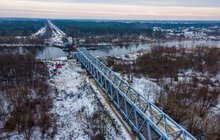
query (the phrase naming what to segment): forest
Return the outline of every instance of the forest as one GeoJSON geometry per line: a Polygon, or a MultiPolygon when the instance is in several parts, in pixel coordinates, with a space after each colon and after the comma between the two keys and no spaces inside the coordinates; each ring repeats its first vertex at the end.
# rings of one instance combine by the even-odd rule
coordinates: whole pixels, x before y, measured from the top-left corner
{"type": "Polygon", "coordinates": [[[3,18],[5,19],[0,19],[0,36],[4,37],[5,36],[29,36],[34,33],[38,31],[39,29],[45,25],[46,20],[42,19],[15,19],[17,18],[13,19],[3,18]]]}
{"type": "Polygon", "coordinates": [[[13,54],[1,54],[0,57],[0,95],[0,139],[5,139],[10,138],[17,135],[23,135],[23,138],[28,140],[33,138],[34,133],[39,132],[37,135],[43,139],[45,138],[49,139],[53,138],[55,131],[55,119],[53,118],[53,114],[49,112],[53,104],[53,102],[50,95],[53,90],[48,84],[47,81],[48,78],[47,69],[44,63],[40,62],[35,59],[35,51],[31,51],[25,55],[13,54]]]}
{"type": "Polygon", "coordinates": [[[191,27],[191,26],[200,28],[207,27],[216,26],[220,26],[220,23],[212,21],[213,22],[203,21],[174,21],[123,21],[104,21],[106,20],[101,21],[97,20],[98,21],[92,20],[52,20],[53,23],[70,36],[75,37],[80,37],[88,35],[126,35],[124,34],[133,35],[135,34],[138,35],[144,34],[143,35],[153,36],[153,27],[160,27],[166,29],[170,29],[184,27],[191,27]]]}

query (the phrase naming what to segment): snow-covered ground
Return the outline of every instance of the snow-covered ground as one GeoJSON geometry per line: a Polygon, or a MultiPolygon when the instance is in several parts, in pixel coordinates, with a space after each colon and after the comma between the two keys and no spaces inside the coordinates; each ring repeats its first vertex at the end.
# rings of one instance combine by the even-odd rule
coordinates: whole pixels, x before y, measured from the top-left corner
{"type": "Polygon", "coordinates": [[[32,37],[36,37],[43,36],[45,34],[46,30],[46,26],[44,27],[43,27],[36,32],[37,33],[32,34],[32,37]]]}
{"type": "Polygon", "coordinates": [[[35,33],[30,36],[34,38],[39,37],[41,37],[46,33],[47,27],[48,26],[51,28],[52,32],[52,36],[49,40],[50,43],[53,44],[58,45],[58,46],[63,44],[63,37],[67,36],[66,35],[63,31],[61,31],[58,27],[51,23],[52,22],[48,20],[48,25],[47,25],[41,28],[35,33]]]}
{"type": "Polygon", "coordinates": [[[159,95],[159,93],[161,89],[156,83],[151,81],[148,79],[144,77],[140,77],[142,78],[135,78],[133,79],[133,83],[131,84],[134,89],[136,90],[141,94],[147,99],[153,103],[154,103],[159,95]]]}
{"type": "Polygon", "coordinates": [[[217,74],[215,78],[220,81],[220,73],[218,74],[217,74]]]}
{"type": "MultiPolygon", "coordinates": [[[[159,96],[161,91],[163,88],[152,79],[143,76],[141,77],[133,77],[132,80],[133,78],[131,85],[133,88],[141,94],[147,99],[153,103],[155,103],[159,96]]],[[[208,73],[202,73],[194,71],[193,71],[190,69],[188,70],[178,74],[178,81],[176,81],[172,80],[173,87],[174,86],[180,82],[184,82],[188,81],[188,82],[192,81],[192,77],[195,76],[200,79],[205,79],[205,77],[208,77],[208,73]]],[[[217,75],[209,79],[213,82],[213,84],[216,86],[220,85],[219,84],[220,78],[220,74],[217,74],[217,75]]],[[[214,114],[219,114],[220,112],[220,96],[218,99],[218,102],[216,106],[212,107],[212,112],[216,113],[214,114]]],[[[164,78],[162,79],[164,83],[171,83],[171,79],[172,78],[164,78]]],[[[120,73],[115,73],[119,76],[123,77],[124,80],[128,80],[128,75],[126,75],[126,74],[122,76],[120,73]]]]}
{"type": "Polygon", "coordinates": [[[52,38],[50,38],[50,42],[57,45],[62,45],[63,44],[63,40],[62,40],[64,36],[65,38],[66,34],[62,31],[50,21],[48,19],[48,26],[51,28],[52,32],[52,38]]]}
{"type": "MultiPolygon", "coordinates": [[[[217,104],[213,109],[213,110],[216,114],[220,114],[220,96],[218,99],[218,103],[217,104]]],[[[219,81],[220,81],[220,73],[216,75],[215,79],[219,81]]]]}
{"type": "Polygon", "coordinates": [[[216,106],[212,108],[214,113],[216,114],[220,114],[220,96],[218,99],[218,102],[216,106]]]}
{"type": "MultiPolygon", "coordinates": [[[[91,86],[87,77],[82,73],[85,73],[75,61],[71,61],[63,62],[65,64],[58,70],[60,75],[55,75],[50,81],[51,85],[55,86],[59,90],[53,95],[54,105],[52,111],[57,117],[57,133],[54,139],[59,139],[63,140],[66,139],[83,140],[87,140],[91,139],[90,135],[84,132],[83,124],[83,118],[79,118],[79,112],[83,112],[89,115],[93,114],[97,108],[97,98],[102,100],[100,95],[97,89],[93,90],[94,86],[95,85],[91,86]]],[[[128,134],[114,115],[110,116],[115,120],[116,130],[112,125],[108,126],[108,132],[110,137],[107,137],[107,139],[120,140],[126,139],[130,139],[128,134]],[[118,129],[119,133],[115,131],[118,129]]],[[[107,106],[106,108],[107,111],[111,111],[107,106]]],[[[113,114],[112,111],[108,113],[113,114]]]]}
{"type": "Polygon", "coordinates": [[[57,32],[55,33],[61,36],[65,36],[66,34],[56,26],[49,20],[48,19],[48,23],[51,28],[55,30],[53,31],[57,32]]]}

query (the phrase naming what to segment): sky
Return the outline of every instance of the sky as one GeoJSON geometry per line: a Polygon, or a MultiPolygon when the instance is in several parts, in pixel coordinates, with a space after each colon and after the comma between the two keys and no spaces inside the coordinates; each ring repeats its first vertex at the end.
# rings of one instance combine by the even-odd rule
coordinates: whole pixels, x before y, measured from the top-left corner
{"type": "Polygon", "coordinates": [[[105,19],[128,20],[220,20],[220,0],[0,0],[0,17],[11,17],[34,18],[48,18],[71,19],[105,19]]]}

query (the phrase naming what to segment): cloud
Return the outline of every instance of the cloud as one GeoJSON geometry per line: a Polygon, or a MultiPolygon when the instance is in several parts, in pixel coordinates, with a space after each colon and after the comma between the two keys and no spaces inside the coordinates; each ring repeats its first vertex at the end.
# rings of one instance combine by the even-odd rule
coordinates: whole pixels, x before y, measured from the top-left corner
{"type": "MultiPolygon", "coordinates": [[[[130,5],[136,5],[153,6],[179,6],[184,7],[188,6],[193,7],[220,7],[220,3],[219,0],[82,0],[62,0],[63,3],[91,3],[106,4],[113,4],[130,5]]],[[[56,2],[60,2],[60,0],[29,0],[32,1],[39,1],[56,2]]]]}
{"type": "MultiPolygon", "coordinates": [[[[83,19],[131,19],[136,20],[140,19],[144,20],[151,19],[169,19],[173,20],[180,19],[205,19],[220,20],[220,7],[205,7],[193,6],[189,7],[177,6],[160,6],[159,4],[155,5],[138,5],[140,4],[132,5],[133,4],[112,3],[110,4],[105,2],[103,3],[99,2],[98,4],[99,0],[87,0],[87,3],[81,3],[74,0],[76,2],[66,0],[65,2],[48,0],[41,1],[37,0],[0,0],[1,5],[0,10],[0,16],[5,17],[20,17],[53,18],[60,18],[83,19]],[[93,1],[93,3],[90,2],[93,1]]],[[[127,1],[131,2],[130,0],[127,1]]],[[[118,1],[124,1],[120,0],[118,1]]]]}

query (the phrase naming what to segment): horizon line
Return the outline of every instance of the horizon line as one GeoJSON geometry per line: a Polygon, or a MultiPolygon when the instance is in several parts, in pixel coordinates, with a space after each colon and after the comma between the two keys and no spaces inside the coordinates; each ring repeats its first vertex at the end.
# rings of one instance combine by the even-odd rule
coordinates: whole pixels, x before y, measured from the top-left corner
{"type": "Polygon", "coordinates": [[[93,20],[100,21],[211,21],[220,22],[220,19],[216,20],[217,19],[172,19],[174,20],[170,19],[114,19],[108,18],[110,19],[104,18],[103,19],[99,18],[101,19],[97,18],[98,19],[92,18],[52,18],[36,17],[0,17],[0,19],[5,19],[3,18],[8,19],[38,19],[53,20],[86,20],[95,21],[93,20]]]}

